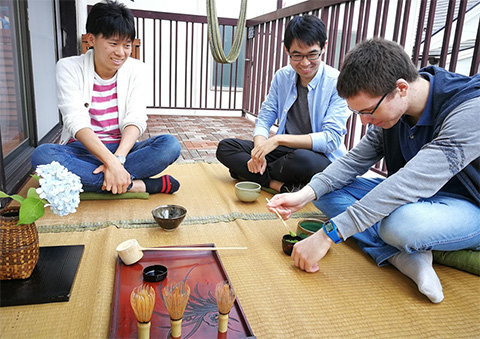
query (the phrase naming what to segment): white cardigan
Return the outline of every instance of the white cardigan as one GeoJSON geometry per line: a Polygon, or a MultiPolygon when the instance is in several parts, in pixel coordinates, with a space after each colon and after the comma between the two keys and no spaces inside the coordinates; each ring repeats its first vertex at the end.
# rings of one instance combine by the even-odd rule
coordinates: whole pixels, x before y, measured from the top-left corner
{"type": "MultiPolygon", "coordinates": [[[[90,50],[83,55],[64,58],[58,61],[56,71],[58,106],[63,118],[63,129],[60,143],[64,144],[80,130],[84,128],[92,128],[90,120],[89,109],[91,102],[94,78],[94,51],[90,50]]],[[[138,60],[129,57],[117,72],[117,88],[119,119],[119,127],[122,132],[127,125],[135,125],[140,131],[140,135],[145,131],[147,118],[146,109],[146,96],[145,65],[138,60]]]]}

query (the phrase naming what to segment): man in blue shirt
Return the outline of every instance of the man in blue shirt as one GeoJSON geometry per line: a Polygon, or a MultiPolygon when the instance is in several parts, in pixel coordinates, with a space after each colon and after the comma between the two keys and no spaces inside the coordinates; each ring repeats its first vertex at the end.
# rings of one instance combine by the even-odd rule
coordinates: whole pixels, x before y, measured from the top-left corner
{"type": "Polygon", "coordinates": [[[225,139],[219,142],[216,155],[219,161],[228,167],[233,178],[253,181],[279,192],[288,192],[302,187],[309,182],[313,175],[324,170],[330,163],[345,153],[343,137],[346,133],[346,122],[350,114],[345,101],[337,95],[336,85],[339,72],[322,62],[321,57],[326,48],[327,36],[324,23],[316,16],[306,15],[293,18],[286,27],[284,38],[285,52],[289,54],[291,64],[277,71],[272,82],[269,93],[260,110],[253,134],[255,140],[225,139]],[[275,136],[269,138],[270,129],[278,120],[278,130],[275,136]]]}

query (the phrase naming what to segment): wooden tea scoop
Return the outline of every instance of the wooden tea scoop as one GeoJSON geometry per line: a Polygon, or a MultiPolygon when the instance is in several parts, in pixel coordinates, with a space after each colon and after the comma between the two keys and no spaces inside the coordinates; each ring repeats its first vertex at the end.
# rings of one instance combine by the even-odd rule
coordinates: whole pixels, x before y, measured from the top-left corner
{"type": "Polygon", "coordinates": [[[186,251],[184,250],[192,251],[225,250],[240,250],[247,249],[247,247],[177,247],[145,248],[141,247],[136,239],[130,239],[125,241],[118,245],[116,249],[117,253],[126,265],[130,265],[135,263],[139,261],[143,256],[143,250],[162,251],[186,251]]]}
{"type": "MultiPolygon", "coordinates": [[[[276,209],[274,209],[275,213],[277,216],[282,222],[285,227],[289,232],[289,233],[292,237],[296,237],[296,233],[292,232],[289,228],[285,221],[284,220],[276,209]]],[[[270,200],[267,198],[265,198],[269,204],[270,200]]]]}

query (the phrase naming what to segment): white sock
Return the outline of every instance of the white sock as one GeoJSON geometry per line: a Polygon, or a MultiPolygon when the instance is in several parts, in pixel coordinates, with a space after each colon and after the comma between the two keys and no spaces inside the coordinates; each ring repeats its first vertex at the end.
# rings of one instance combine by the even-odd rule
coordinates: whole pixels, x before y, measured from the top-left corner
{"type": "Polygon", "coordinates": [[[441,283],[432,265],[433,259],[433,255],[431,251],[421,252],[409,253],[401,252],[388,259],[388,261],[404,274],[413,280],[417,284],[419,291],[425,295],[434,303],[438,303],[442,301],[444,297],[441,283]]]}

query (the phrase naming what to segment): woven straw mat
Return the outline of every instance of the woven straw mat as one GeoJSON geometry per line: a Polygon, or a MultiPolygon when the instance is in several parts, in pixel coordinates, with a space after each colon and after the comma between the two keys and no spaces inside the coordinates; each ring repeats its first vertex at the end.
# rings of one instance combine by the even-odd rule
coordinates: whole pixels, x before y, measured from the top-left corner
{"type": "MultiPolygon", "coordinates": [[[[86,201],[81,203],[76,214],[60,218],[48,212],[37,223],[40,233],[40,246],[85,244],[85,249],[75,280],[69,302],[26,306],[0,308],[0,338],[108,338],[116,259],[115,247],[122,241],[135,237],[143,247],[213,243],[217,246],[248,246],[247,250],[219,251],[221,259],[254,334],[258,338],[469,338],[480,337],[480,280],[477,276],[442,265],[434,265],[444,289],[445,299],[441,304],[433,304],[417,290],[416,284],[391,266],[380,268],[350,240],[334,246],[320,263],[320,270],[316,273],[306,273],[294,267],[291,260],[281,251],[281,237],[287,232],[281,222],[265,209],[265,198],[272,195],[264,192],[256,202],[250,204],[239,202],[234,195],[234,181],[223,166],[218,164],[197,163],[172,165],[166,172],[181,181],[180,191],[172,195],[156,194],[145,200],[86,201]],[[179,204],[187,207],[188,213],[184,223],[175,232],[166,232],[151,225],[150,211],[160,204],[179,204]]],[[[295,219],[288,220],[287,224],[294,230],[299,219],[320,214],[310,203],[295,219]]]]}

